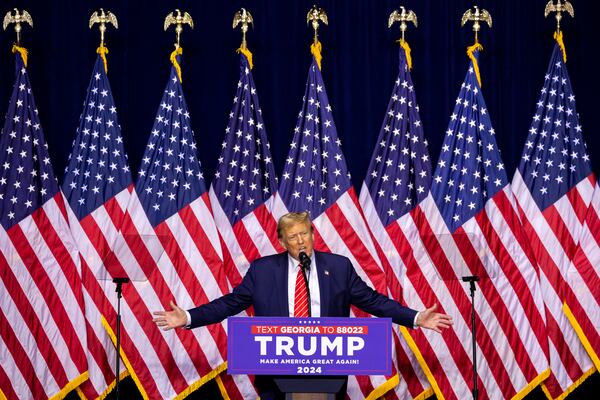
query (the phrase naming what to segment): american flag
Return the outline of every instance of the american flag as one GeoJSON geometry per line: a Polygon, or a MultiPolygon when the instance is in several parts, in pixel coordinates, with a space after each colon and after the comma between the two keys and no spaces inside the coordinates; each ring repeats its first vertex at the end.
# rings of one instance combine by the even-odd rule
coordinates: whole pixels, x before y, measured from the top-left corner
{"type": "MultiPolygon", "coordinates": [[[[309,211],[315,228],[315,246],[317,250],[334,252],[349,257],[362,279],[381,293],[387,293],[386,278],[369,232],[360,210],[357,197],[352,185],[333,119],[332,108],[329,103],[319,66],[313,57],[308,74],[306,89],[290,149],[283,172],[274,206],[274,215],[278,218],[289,211],[309,211]]],[[[352,399],[380,396],[398,383],[398,375],[390,377],[377,376],[367,377],[349,377],[348,396],[352,399]]],[[[361,310],[353,309],[355,315],[366,316],[361,310]]]]}
{"type": "Polygon", "coordinates": [[[470,324],[471,307],[467,285],[460,280],[464,275],[480,275],[475,300],[477,327],[476,338],[479,393],[482,399],[523,397],[548,375],[547,342],[544,323],[544,311],[536,267],[530,261],[526,238],[522,230],[485,101],[471,63],[455,103],[431,185],[431,192],[413,212],[413,220],[407,223],[418,230],[422,241],[413,248],[414,256],[421,268],[408,268],[407,278],[424,304],[438,303],[444,312],[454,316],[454,327],[440,335],[418,330],[413,335],[422,352],[434,379],[432,383],[438,396],[449,399],[463,399],[471,396],[473,367],[470,324]],[[428,256],[433,263],[425,262],[428,256]]]}
{"type": "Polygon", "coordinates": [[[252,73],[245,55],[240,54],[240,77],[229,118],[215,176],[210,189],[211,204],[213,208],[218,229],[225,243],[224,251],[228,278],[232,286],[239,284],[251,262],[259,257],[275,253],[281,248],[277,240],[276,223],[271,213],[271,204],[276,188],[276,178],[269,145],[252,73]]]}
{"type": "MultiPolygon", "coordinates": [[[[282,249],[277,240],[276,222],[271,213],[272,203],[276,185],[276,179],[268,141],[252,73],[246,55],[240,53],[240,74],[232,109],[230,113],[216,173],[210,188],[210,198],[216,224],[222,239],[225,270],[231,286],[237,286],[246,272],[251,262],[260,257],[276,253],[282,249]]],[[[247,377],[242,375],[223,376],[225,382],[235,379],[240,395],[244,398],[258,397],[247,377]]],[[[229,396],[234,398],[238,390],[226,384],[229,396]]]]}
{"type": "Polygon", "coordinates": [[[116,350],[102,323],[102,314],[109,320],[115,320],[115,286],[103,263],[108,258],[119,231],[130,195],[132,181],[111,89],[102,58],[97,56],[72,150],[65,173],[62,189],[67,201],[69,223],[82,258],[82,276],[84,287],[85,311],[88,333],[88,359],[89,379],[77,389],[87,399],[102,397],[114,387],[116,350]]]}
{"type": "Polygon", "coordinates": [[[19,52],[16,56],[16,78],[3,129],[0,135],[0,377],[0,397],[14,399],[61,398],[87,378],[85,321],[79,255],[68,226],[63,196],[53,173],[30,83],[22,56],[19,52]]]}
{"type": "Polygon", "coordinates": [[[552,399],[569,392],[591,373],[593,365],[577,335],[563,312],[563,304],[569,292],[583,290],[576,302],[568,305],[578,308],[581,304],[593,300],[590,287],[571,287],[567,272],[581,235],[583,222],[594,191],[595,180],[582,135],[582,130],[575,106],[575,100],[567,70],[558,44],[553,52],[540,96],[525,145],[520,165],[514,176],[512,188],[521,211],[521,218],[540,271],[540,279],[546,311],[547,327],[549,340],[551,376],[544,384],[544,389],[552,399]]]}
{"type": "MultiPolygon", "coordinates": [[[[419,268],[419,264],[411,265],[416,260],[412,256],[411,242],[419,241],[410,212],[429,192],[432,168],[412,80],[407,64],[405,49],[399,48],[399,71],[366,176],[360,194],[360,202],[365,218],[374,237],[386,274],[389,290],[394,299],[418,309],[423,309],[430,305],[421,301],[413,286],[414,282],[405,281],[407,268],[419,268]]],[[[422,369],[415,360],[413,351],[418,351],[406,328],[401,328],[402,334],[414,348],[408,349],[405,341],[401,342],[405,353],[409,355],[414,372],[402,373],[404,379],[397,388],[404,386],[405,395],[415,399],[430,385],[422,369]]]]}
{"type": "MultiPolygon", "coordinates": [[[[229,290],[224,272],[219,238],[211,211],[208,194],[197,155],[197,146],[190,123],[190,118],[177,70],[173,65],[153,126],[142,161],[134,191],[131,196],[122,230],[123,234],[117,242],[115,272],[130,277],[134,282],[124,287],[122,355],[135,382],[144,397],[169,399],[185,395],[214,377],[226,368],[226,331],[223,323],[192,330],[161,331],[152,321],[152,310],[170,309],[169,300],[173,300],[185,309],[213,300],[229,290]]],[[[114,332],[114,320],[109,328],[114,332]]]]}

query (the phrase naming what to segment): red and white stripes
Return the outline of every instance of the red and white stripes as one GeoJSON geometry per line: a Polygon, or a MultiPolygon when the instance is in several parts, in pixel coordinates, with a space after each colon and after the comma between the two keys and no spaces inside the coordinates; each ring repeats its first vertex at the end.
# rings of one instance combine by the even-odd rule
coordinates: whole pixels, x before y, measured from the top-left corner
{"type": "Polygon", "coordinates": [[[577,249],[567,272],[567,278],[569,286],[572,290],[567,293],[564,306],[564,310],[597,370],[600,370],[600,362],[599,358],[600,348],[600,236],[600,188],[597,181],[595,190],[587,212],[577,249]]]}
{"type": "Polygon", "coordinates": [[[62,193],[58,193],[37,210],[7,231],[0,227],[0,348],[1,372],[0,389],[7,398],[47,398],[55,396],[63,396],[87,378],[86,351],[86,337],[79,257],[66,222],[62,193]]]}
{"type": "MultiPolygon", "coordinates": [[[[227,292],[228,288],[222,266],[222,256],[218,236],[206,194],[200,197],[160,224],[155,227],[151,226],[134,191],[131,198],[122,231],[123,235],[118,237],[114,247],[116,255],[112,273],[124,274],[134,281],[124,287],[122,307],[122,353],[137,385],[145,398],[174,398],[188,393],[214,377],[225,367],[226,332],[224,323],[188,331],[182,330],[164,332],[156,328],[152,322],[151,311],[169,309],[168,300],[175,300],[183,309],[205,303],[227,292]]],[[[107,321],[113,335],[115,330],[115,321],[107,321]]]]}
{"type": "MultiPolygon", "coordinates": [[[[104,396],[113,389],[116,381],[115,372],[115,361],[116,353],[114,345],[102,323],[102,316],[109,320],[114,320],[116,311],[116,301],[115,286],[109,273],[104,266],[104,262],[110,262],[112,246],[115,241],[122,223],[129,197],[131,188],[122,191],[80,221],[67,204],[67,211],[70,228],[80,253],[82,261],[82,279],[84,290],[85,315],[87,324],[88,336],[88,347],[87,360],[90,379],[77,388],[81,398],[93,399],[104,396]]],[[[121,376],[127,374],[125,366],[121,363],[121,376]]]]}
{"type": "Polygon", "coordinates": [[[220,204],[213,187],[210,187],[209,194],[211,204],[217,229],[222,239],[223,249],[228,280],[233,288],[240,283],[251,262],[260,257],[277,253],[282,250],[281,245],[278,243],[276,229],[277,222],[274,218],[271,211],[273,196],[264,203],[232,226],[229,220],[220,204]]]}
{"type": "MultiPolygon", "coordinates": [[[[221,240],[225,273],[232,288],[240,283],[251,262],[258,258],[276,253],[282,250],[277,240],[276,227],[276,222],[271,212],[272,197],[240,220],[232,226],[219,201],[212,185],[210,186],[209,195],[215,221],[221,240]]],[[[252,398],[258,396],[249,377],[244,375],[222,376],[224,386],[230,398],[252,398]]],[[[241,315],[247,315],[246,311],[241,315]]]]}
{"type": "Polygon", "coordinates": [[[528,391],[544,377],[547,366],[542,302],[535,269],[530,263],[521,246],[524,239],[506,188],[497,194],[480,214],[469,221],[454,234],[450,234],[430,195],[412,213],[405,215],[384,229],[379,220],[367,190],[362,191],[361,204],[374,235],[394,270],[394,280],[400,283],[405,303],[418,310],[438,303],[438,311],[454,315],[454,327],[440,334],[421,330],[406,331],[407,339],[418,356],[434,390],[439,398],[469,398],[472,384],[472,365],[470,323],[470,301],[467,289],[457,276],[461,269],[468,272],[465,262],[488,276],[479,283],[476,301],[478,328],[477,334],[479,385],[482,398],[511,397],[528,391]]]}
{"type": "MultiPolygon", "coordinates": [[[[568,278],[569,265],[576,251],[583,227],[583,221],[589,204],[591,200],[595,182],[592,176],[580,182],[554,204],[542,211],[537,207],[518,170],[513,179],[512,189],[518,204],[523,225],[540,272],[540,281],[546,308],[547,328],[549,341],[551,376],[544,383],[544,389],[550,397],[556,398],[570,391],[591,373],[593,365],[579,338],[563,312],[563,303],[566,298],[572,298],[573,287],[570,285],[575,281],[568,278]]],[[[590,298],[589,288],[581,286],[576,290],[584,290],[588,293],[580,298],[590,298]]]]}

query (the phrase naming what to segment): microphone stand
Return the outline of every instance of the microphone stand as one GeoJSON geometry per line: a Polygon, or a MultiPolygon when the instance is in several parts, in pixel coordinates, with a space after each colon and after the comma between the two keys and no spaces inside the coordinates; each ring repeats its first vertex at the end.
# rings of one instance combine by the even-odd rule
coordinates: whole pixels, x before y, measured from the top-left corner
{"type": "Polygon", "coordinates": [[[308,270],[310,274],[310,269],[306,268],[303,263],[301,268],[302,272],[302,275],[304,279],[305,285],[307,290],[308,310],[308,316],[310,317],[312,316],[311,307],[311,298],[309,284],[306,271],[308,270]]]}
{"type": "Polygon", "coordinates": [[[113,282],[116,284],[117,302],[117,313],[116,336],[116,362],[115,360],[116,368],[116,373],[115,395],[117,400],[119,399],[119,390],[120,376],[119,372],[120,368],[120,334],[121,324],[120,303],[122,295],[122,284],[127,283],[130,281],[128,277],[119,277],[113,278],[113,282]]]}
{"type": "Polygon", "coordinates": [[[310,318],[312,316],[311,307],[311,298],[309,284],[307,274],[307,270],[310,275],[310,267],[311,261],[309,257],[304,252],[300,252],[299,255],[300,262],[302,274],[306,288],[307,292],[308,308],[308,314],[310,318]]]}
{"type": "Polygon", "coordinates": [[[479,276],[474,275],[472,276],[463,276],[461,281],[469,282],[470,286],[471,308],[471,324],[472,342],[473,364],[473,387],[472,392],[474,400],[478,399],[477,377],[476,338],[476,322],[475,315],[474,298],[474,294],[476,290],[475,282],[480,280],[479,276]]]}

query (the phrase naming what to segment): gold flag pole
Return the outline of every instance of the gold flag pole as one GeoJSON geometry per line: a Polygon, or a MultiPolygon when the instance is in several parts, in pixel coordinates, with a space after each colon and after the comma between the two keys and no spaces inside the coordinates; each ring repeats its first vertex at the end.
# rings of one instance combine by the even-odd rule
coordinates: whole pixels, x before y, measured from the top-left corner
{"type": "Polygon", "coordinates": [[[250,12],[244,8],[240,8],[242,9],[234,14],[233,24],[232,28],[235,29],[239,24],[242,32],[242,38],[241,49],[247,49],[246,34],[248,30],[248,26],[253,24],[253,18],[250,12]]]}
{"type": "Polygon", "coordinates": [[[322,8],[317,8],[315,4],[309,11],[307,15],[307,24],[311,23],[314,30],[314,38],[313,42],[314,44],[318,43],[318,36],[319,20],[323,22],[326,25],[328,25],[328,21],[327,16],[325,12],[322,8]]]}
{"type": "Polygon", "coordinates": [[[474,6],[474,11],[468,9],[463,15],[461,19],[461,28],[469,21],[473,21],[473,31],[475,34],[475,43],[467,48],[467,54],[472,61],[477,80],[480,87],[481,87],[481,80],[477,60],[474,55],[474,52],[478,50],[483,50],[483,46],[478,42],[478,33],[481,27],[480,22],[486,22],[491,29],[492,25],[492,19],[491,15],[487,10],[483,9],[480,10],[477,6],[474,6]]]}
{"type": "Polygon", "coordinates": [[[105,12],[101,7],[100,12],[96,11],[91,15],[89,22],[89,27],[91,30],[95,23],[99,23],[99,30],[101,35],[101,39],[100,46],[104,48],[104,36],[106,29],[106,24],[112,24],[118,30],[118,22],[116,16],[108,10],[105,12]]]}
{"type": "Polygon", "coordinates": [[[565,1],[557,0],[557,4],[554,4],[553,0],[551,0],[545,5],[544,16],[547,17],[552,12],[556,13],[555,17],[557,24],[555,33],[553,35],[561,49],[563,57],[563,60],[566,64],[566,51],[563,39],[562,32],[560,28],[560,24],[562,17],[562,13],[565,12],[569,14],[574,19],[574,10],[572,5],[569,1],[565,1]]]}
{"type": "Polygon", "coordinates": [[[3,28],[5,31],[9,24],[15,23],[14,29],[17,35],[16,44],[18,46],[20,46],[20,35],[22,28],[20,23],[26,23],[33,27],[33,23],[31,15],[25,10],[20,11],[16,8],[14,8],[15,14],[16,15],[12,15],[10,11],[5,15],[3,22],[3,28]]]}
{"type": "Polygon", "coordinates": [[[478,33],[480,29],[480,22],[486,22],[491,29],[492,25],[492,18],[490,14],[487,10],[483,9],[479,10],[478,6],[474,6],[474,12],[470,9],[465,12],[462,17],[461,22],[461,28],[469,21],[473,21],[473,31],[475,34],[475,43],[479,43],[478,40],[478,33]]]}
{"type": "Polygon", "coordinates": [[[328,20],[327,16],[325,12],[322,8],[318,8],[314,4],[313,7],[308,11],[307,16],[307,25],[311,23],[314,31],[313,45],[312,43],[311,48],[311,52],[315,58],[317,62],[319,69],[321,69],[321,61],[322,57],[321,52],[322,46],[318,39],[318,35],[319,21],[321,21],[326,25],[328,25],[328,20]]]}
{"type": "Polygon", "coordinates": [[[185,12],[182,14],[180,10],[176,9],[175,11],[167,15],[164,22],[164,30],[166,31],[170,25],[174,25],[177,27],[175,29],[177,40],[175,44],[174,43],[175,49],[171,54],[170,59],[177,71],[180,82],[182,82],[181,72],[181,68],[177,60],[177,55],[182,55],[182,49],[180,45],[180,36],[183,29],[183,25],[188,24],[193,30],[194,26],[192,18],[189,13],[185,12]]]}
{"type": "Polygon", "coordinates": [[[177,36],[177,41],[175,44],[175,49],[180,48],[180,36],[183,29],[183,25],[188,24],[193,30],[194,24],[192,18],[189,13],[185,12],[182,14],[180,10],[176,9],[175,11],[167,15],[164,22],[164,30],[166,31],[170,25],[176,25],[175,31],[177,36]]]}
{"type": "Polygon", "coordinates": [[[99,12],[95,11],[91,16],[89,22],[89,28],[92,29],[93,25],[97,23],[99,24],[99,29],[101,38],[100,45],[97,49],[97,53],[102,57],[104,65],[105,71],[107,73],[107,62],[106,55],[108,51],[104,44],[104,36],[106,29],[106,24],[112,24],[116,30],[118,27],[118,22],[116,16],[108,10],[105,12],[101,7],[99,12]]]}
{"type": "Polygon", "coordinates": [[[405,51],[407,61],[408,69],[412,69],[412,60],[410,54],[411,50],[408,44],[405,40],[405,32],[408,26],[406,22],[412,22],[416,28],[418,23],[416,14],[411,10],[406,11],[405,7],[400,6],[400,10],[394,10],[390,15],[388,21],[388,28],[391,28],[395,22],[400,22],[401,38],[397,41],[400,45],[405,51]]]}
{"type": "Polygon", "coordinates": [[[242,42],[240,46],[237,50],[238,53],[243,53],[248,60],[249,65],[251,70],[253,67],[252,54],[247,47],[246,36],[249,24],[253,26],[253,18],[250,12],[245,9],[246,8],[241,8],[241,10],[236,12],[234,15],[232,27],[234,30],[239,24],[242,34],[242,42]]]}
{"type": "Polygon", "coordinates": [[[567,12],[574,19],[574,10],[572,5],[569,1],[565,1],[557,0],[556,4],[553,3],[553,0],[550,0],[545,7],[544,16],[547,17],[552,12],[556,12],[555,19],[556,17],[557,25],[556,32],[560,32],[560,22],[562,18],[562,13],[567,12]]]}
{"type": "Polygon", "coordinates": [[[33,27],[33,21],[31,15],[25,10],[20,11],[16,8],[14,8],[15,13],[13,16],[9,10],[5,16],[3,22],[3,28],[5,31],[9,24],[15,24],[14,29],[17,37],[12,49],[13,53],[18,51],[21,55],[25,66],[27,66],[27,50],[23,47],[20,46],[20,36],[22,28],[20,23],[26,23],[33,27]]]}

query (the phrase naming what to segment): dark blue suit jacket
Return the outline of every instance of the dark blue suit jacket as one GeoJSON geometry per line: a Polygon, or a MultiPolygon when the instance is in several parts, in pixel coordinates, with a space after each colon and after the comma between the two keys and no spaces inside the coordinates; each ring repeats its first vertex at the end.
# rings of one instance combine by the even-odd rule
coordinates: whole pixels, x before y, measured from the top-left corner
{"type": "MultiPolygon", "coordinates": [[[[235,315],[253,305],[256,316],[276,316],[280,317],[289,315],[288,298],[288,253],[286,252],[258,259],[251,264],[241,283],[230,293],[201,306],[190,310],[192,328],[219,322],[230,316],[235,315]]],[[[315,252],[316,267],[320,292],[321,317],[348,317],[350,313],[350,306],[353,305],[366,312],[376,316],[392,318],[393,322],[412,328],[416,311],[402,306],[397,302],[371,289],[356,273],[349,259],[345,257],[329,253],[315,252]]]]}

